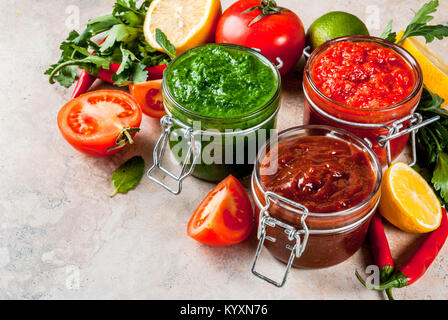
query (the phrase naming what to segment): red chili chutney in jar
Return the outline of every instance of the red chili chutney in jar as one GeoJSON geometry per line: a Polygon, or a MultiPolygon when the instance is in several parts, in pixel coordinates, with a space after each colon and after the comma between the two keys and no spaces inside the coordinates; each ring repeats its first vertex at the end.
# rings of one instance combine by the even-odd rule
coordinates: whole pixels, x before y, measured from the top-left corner
{"type": "MultiPolygon", "coordinates": [[[[344,129],[363,139],[367,139],[372,143],[372,148],[383,165],[387,165],[387,151],[385,147],[378,144],[378,136],[387,136],[393,123],[398,121],[402,126],[401,131],[410,124],[409,120],[400,120],[412,115],[419,103],[423,86],[422,73],[416,59],[404,49],[383,39],[366,36],[349,36],[331,40],[314,50],[307,62],[305,69],[303,83],[305,98],[303,120],[304,124],[327,125],[344,129]]],[[[409,135],[405,134],[390,141],[391,160],[395,159],[403,150],[407,143],[409,135]]]]}
{"type": "Polygon", "coordinates": [[[357,108],[384,108],[404,100],[411,93],[415,82],[413,72],[407,62],[395,52],[376,43],[343,41],[330,48],[318,58],[313,67],[312,75],[314,83],[329,98],[344,105],[357,108]]]}
{"type": "Polygon", "coordinates": [[[289,199],[304,205],[310,212],[321,213],[327,213],[336,212],[348,209],[362,202],[372,191],[374,187],[374,174],[366,154],[353,145],[341,140],[322,136],[308,136],[282,142],[275,151],[275,155],[270,152],[262,163],[260,169],[261,178],[267,189],[289,199]],[[272,156],[278,158],[278,169],[274,175],[264,175],[264,168],[269,167],[272,156]]]}

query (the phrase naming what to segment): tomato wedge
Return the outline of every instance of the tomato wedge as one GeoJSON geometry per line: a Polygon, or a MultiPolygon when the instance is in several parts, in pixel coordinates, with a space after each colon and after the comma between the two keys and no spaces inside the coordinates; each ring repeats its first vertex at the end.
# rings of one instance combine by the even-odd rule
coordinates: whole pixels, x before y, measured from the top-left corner
{"type": "Polygon", "coordinates": [[[159,119],[166,115],[166,112],[163,105],[162,88],[162,80],[161,79],[157,80],[152,80],[147,82],[130,85],[129,88],[132,96],[137,100],[141,107],[144,114],[150,117],[159,119]]]}
{"type": "Polygon", "coordinates": [[[253,225],[253,209],[248,196],[244,188],[238,180],[230,175],[216,186],[207,196],[198,207],[188,224],[187,231],[188,236],[204,244],[215,246],[226,246],[239,243],[247,239],[251,232],[253,225]]]}
{"type": "Polygon", "coordinates": [[[125,145],[133,143],[133,138],[139,130],[142,118],[142,111],[137,101],[131,96],[125,92],[113,90],[98,90],[82,95],[77,98],[70,101],[61,109],[58,115],[58,126],[63,136],[75,149],[92,156],[108,156],[116,153],[123,149],[125,145]]]}

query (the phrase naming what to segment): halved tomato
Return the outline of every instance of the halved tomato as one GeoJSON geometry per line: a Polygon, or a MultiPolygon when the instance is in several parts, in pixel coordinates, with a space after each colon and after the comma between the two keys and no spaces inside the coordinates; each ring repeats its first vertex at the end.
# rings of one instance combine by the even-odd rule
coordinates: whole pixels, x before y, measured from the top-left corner
{"type": "Polygon", "coordinates": [[[231,245],[242,242],[250,235],[253,225],[253,209],[246,191],[239,181],[230,175],[213,189],[202,202],[197,209],[188,224],[187,235],[204,244],[215,246],[224,246],[231,245]]]}
{"type": "Polygon", "coordinates": [[[150,117],[159,119],[166,115],[166,112],[163,105],[163,99],[161,90],[162,88],[162,80],[160,79],[158,80],[153,80],[146,82],[134,84],[130,85],[129,88],[132,96],[137,100],[141,107],[144,114],[150,117]]]}
{"type": "Polygon", "coordinates": [[[142,118],[142,111],[137,101],[131,96],[125,92],[113,90],[98,90],[82,95],[77,98],[70,101],[61,109],[58,115],[58,126],[63,136],[75,149],[92,156],[108,156],[119,152],[123,147],[129,143],[133,143],[132,139],[139,130],[142,118]]]}

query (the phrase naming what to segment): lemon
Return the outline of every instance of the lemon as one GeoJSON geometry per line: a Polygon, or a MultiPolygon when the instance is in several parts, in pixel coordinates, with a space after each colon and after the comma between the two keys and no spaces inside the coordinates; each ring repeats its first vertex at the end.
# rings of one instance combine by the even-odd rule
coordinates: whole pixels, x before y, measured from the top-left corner
{"type": "Polygon", "coordinates": [[[312,23],[307,33],[307,43],[311,46],[313,50],[330,39],[352,35],[364,35],[368,36],[369,34],[367,27],[359,18],[352,14],[340,11],[332,11],[320,17],[312,23]]]}
{"type": "MultiPolygon", "coordinates": [[[[431,92],[435,93],[445,100],[444,101],[443,106],[448,106],[448,65],[434,52],[426,46],[426,45],[415,38],[411,37],[412,38],[406,38],[400,45],[410,53],[411,53],[418,62],[422,70],[424,84],[431,92]]],[[[397,39],[401,39],[403,31],[397,35],[397,39]]]]}
{"type": "Polygon", "coordinates": [[[157,50],[164,51],[157,42],[155,38],[156,29],[160,29],[174,46],[177,54],[197,46],[214,41],[214,36],[217,24],[222,12],[221,4],[219,0],[154,0],[148,9],[144,25],[144,32],[146,39],[151,46],[157,50]]]}
{"type": "Polygon", "coordinates": [[[424,233],[432,231],[438,228],[441,222],[442,215],[441,206],[437,197],[432,189],[422,176],[405,163],[397,162],[387,169],[384,175],[381,188],[381,198],[379,206],[380,213],[391,223],[400,229],[406,232],[417,233],[424,233]]]}

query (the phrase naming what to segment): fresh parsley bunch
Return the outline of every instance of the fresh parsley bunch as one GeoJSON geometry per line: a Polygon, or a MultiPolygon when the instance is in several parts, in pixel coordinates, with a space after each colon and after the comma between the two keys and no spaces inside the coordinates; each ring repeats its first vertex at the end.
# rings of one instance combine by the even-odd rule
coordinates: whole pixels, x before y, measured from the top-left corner
{"type": "Polygon", "coordinates": [[[419,150],[418,163],[416,169],[424,176],[437,192],[442,204],[448,204],[448,110],[442,108],[444,100],[437,95],[424,88],[421,100],[417,109],[418,112],[426,119],[439,115],[441,119],[420,129],[417,134],[417,142],[419,150]]]}
{"type": "Polygon", "coordinates": [[[148,74],[144,68],[168,63],[171,60],[169,56],[152,48],[147,42],[144,36],[143,26],[147,10],[152,0],[145,0],[139,7],[136,0],[117,0],[111,14],[89,20],[86,29],[80,34],[73,30],[59,48],[62,52],[59,61],[48,69],[45,73],[50,76],[50,83],[56,81],[65,87],[69,87],[75,82],[77,74],[77,67],[82,68],[92,75],[97,76],[101,69],[109,70],[111,62],[120,64],[120,68],[112,78],[116,85],[123,86],[136,82],[142,82],[147,80],[148,74]],[[98,44],[93,39],[101,35],[104,40],[98,44]]]}
{"type": "MultiPolygon", "coordinates": [[[[426,119],[432,118],[436,115],[440,115],[441,119],[420,129],[417,134],[417,142],[419,150],[418,162],[415,167],[427,180],[437,192],[442,204],[448,204],[448,110],[442,108],[444,100],[424,87],[422,96],[417,111],[426,119]]],[[[416,12],[414,17],[403,33],[401,39],[397,40],[397,33],[392,31],[392,20],[389,23],[380,38],[399,44],[407,38],[417,36],[423,36],[427,43],[432,42],[436,38],[440,40],[448,36],[448,26],[440,25],[427,25],[434,17],[430,15],[435,12],[439,5],[439,0],[432,0],[422,6],[420,10],[416,12]]]]}
{"type": "MultiPolygon", "coordinates": [[[[413,19],[407,27],[404,32],[403,36],[399,40],[397,44],[399,44],[407,38],[417,36],[423,36],[428,44],[436,38],[441,40],[445,37],[448,37],[448,26],[440,25],[429,25],[427,24],[435,18],[431,14],[437,11],[439,4],[439,0],[432,0],[422,6],[422,7],[415,15],[413,19]]],[[[393,21],[391,20],[384,31],[380,37],[393,43],[397,42],[397,33],[392,31],[392,25],[393,21]]]]}

